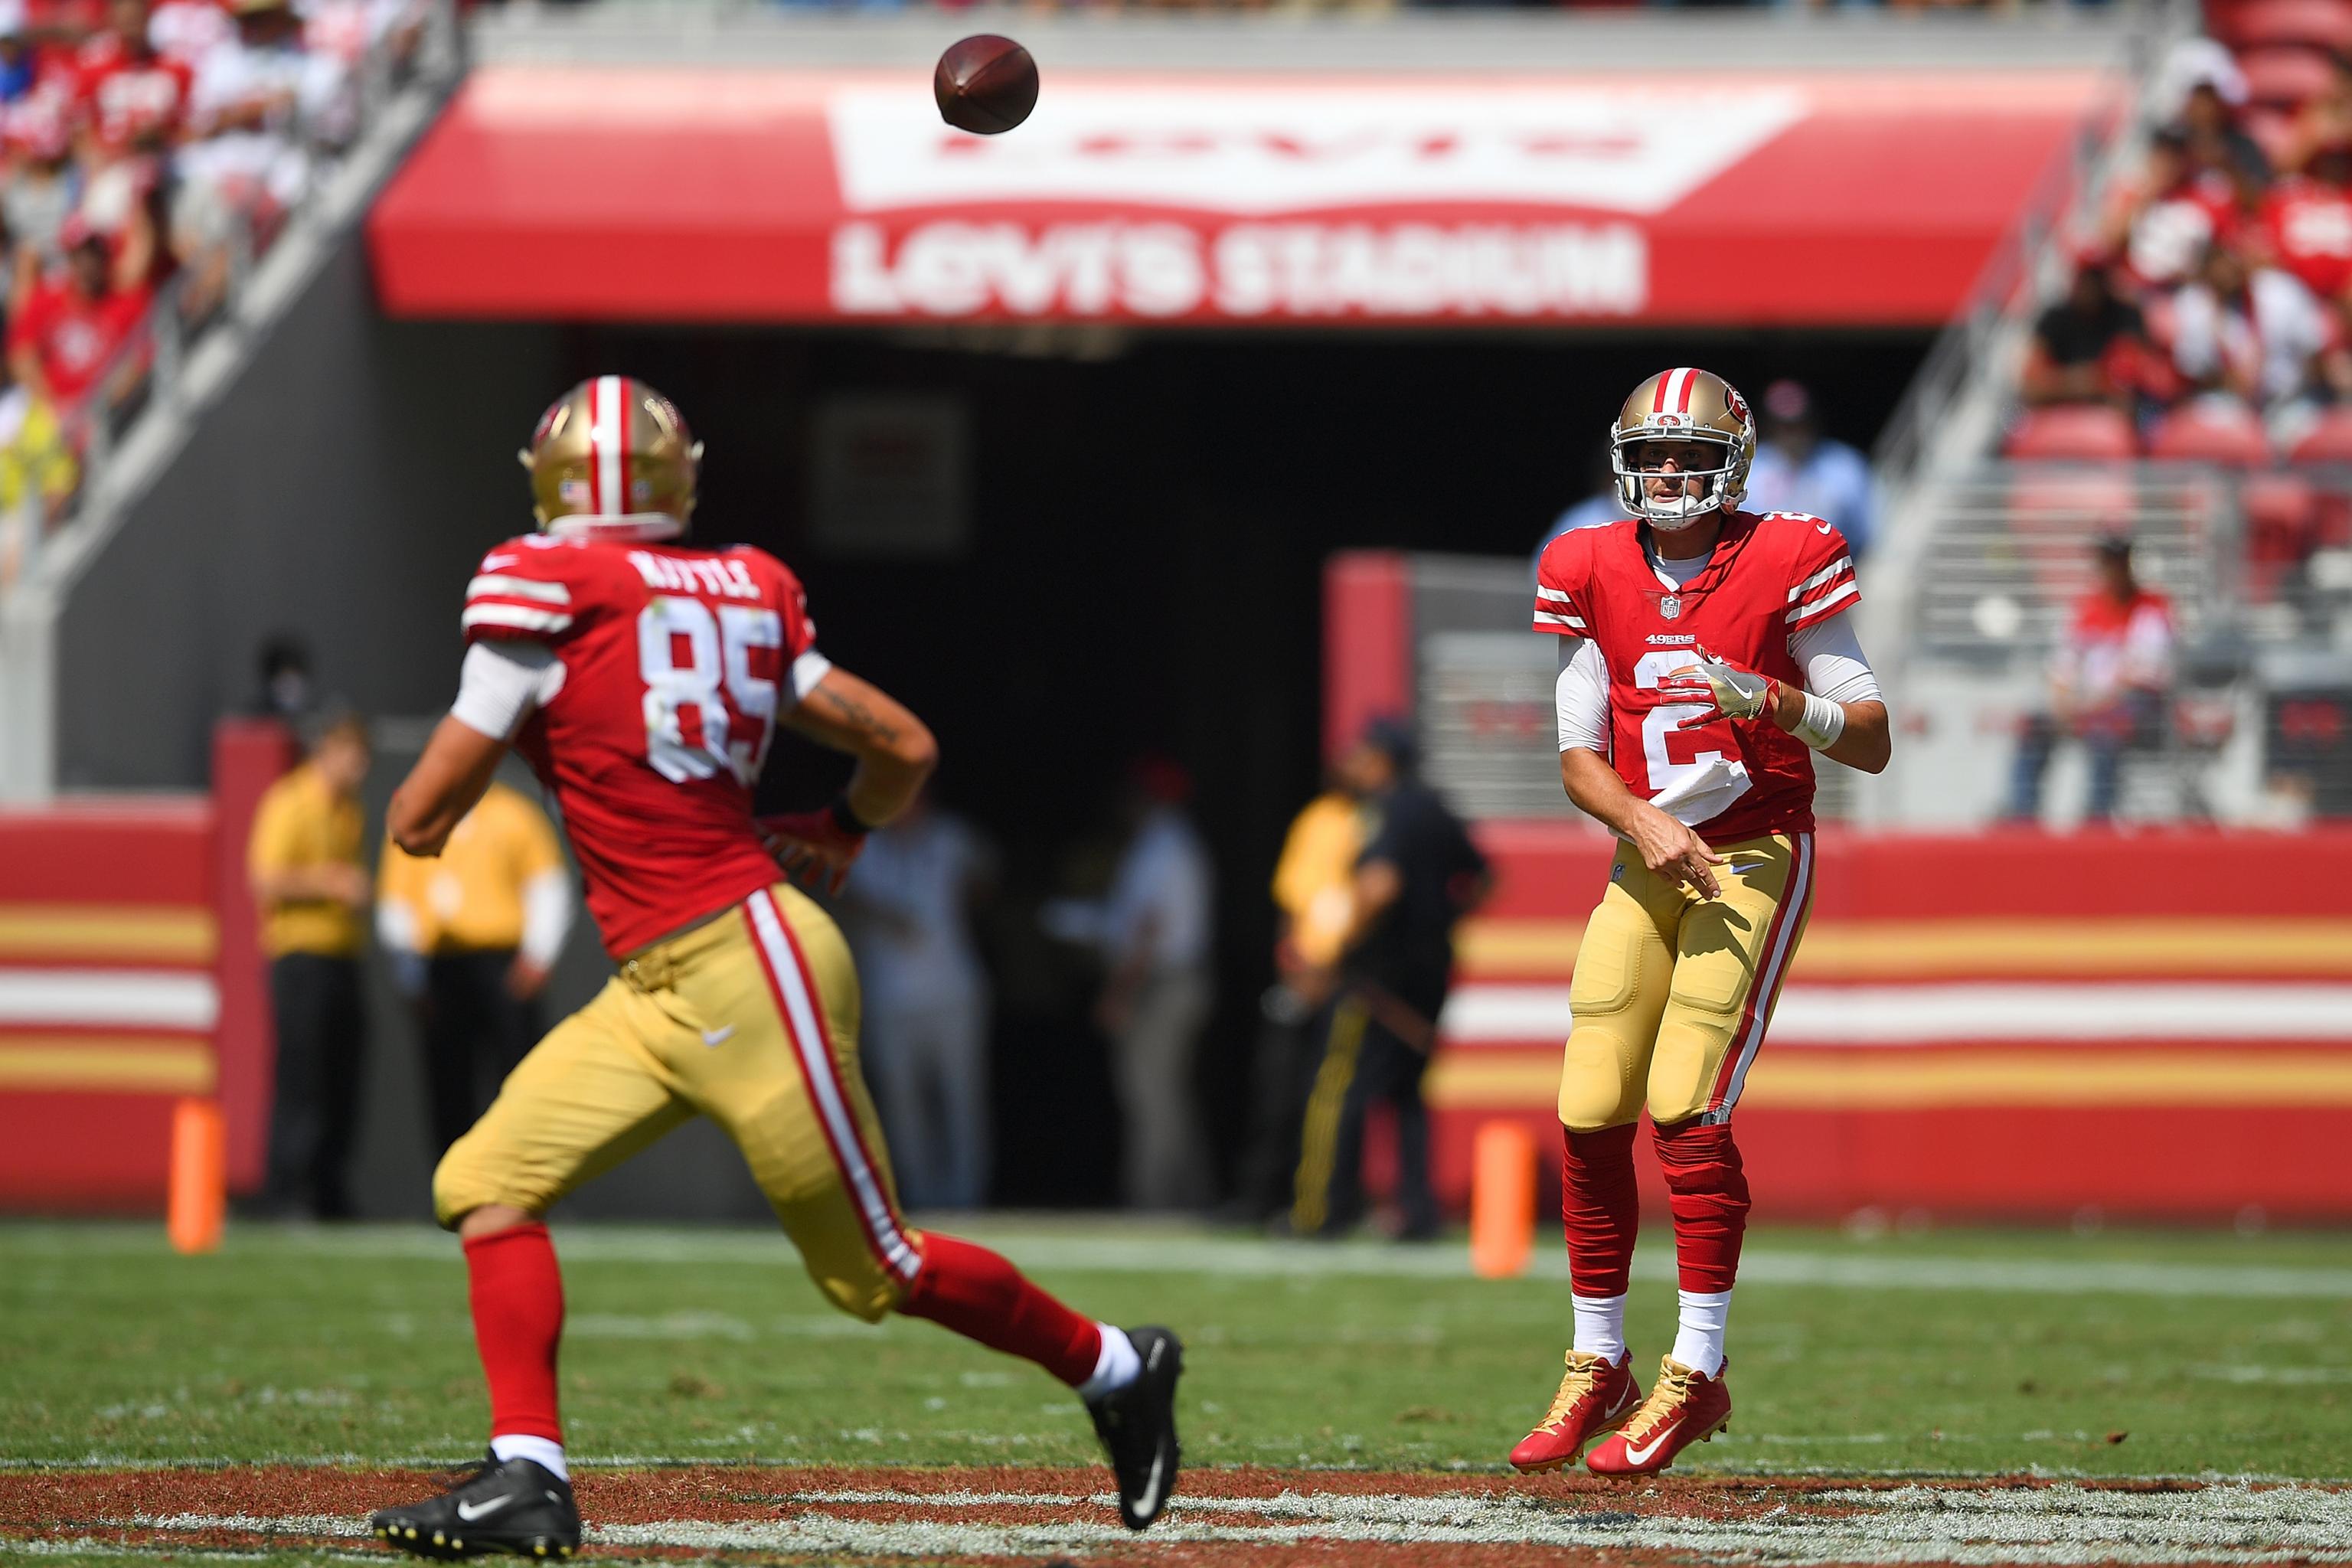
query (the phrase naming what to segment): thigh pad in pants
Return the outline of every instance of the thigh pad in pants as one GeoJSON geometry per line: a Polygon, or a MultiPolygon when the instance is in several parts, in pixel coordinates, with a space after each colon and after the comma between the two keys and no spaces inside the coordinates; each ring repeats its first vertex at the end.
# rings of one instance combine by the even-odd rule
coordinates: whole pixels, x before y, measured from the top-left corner
{"type": "Polygon", "coordinates": [[[1576,958],[1570,992],[1573,1023],[1566,1045],[1558,1106],[1560,1121],[1573,1131],[1591,1131],[1632,1122],[1639,1118],[1659,1020],[1666,1003],[1674,956],[1662,931],[1660,917],[1638,894],[1651,879],[1638,859],[1622,847],[1611,883],[1591,916],[1576,958]]]}

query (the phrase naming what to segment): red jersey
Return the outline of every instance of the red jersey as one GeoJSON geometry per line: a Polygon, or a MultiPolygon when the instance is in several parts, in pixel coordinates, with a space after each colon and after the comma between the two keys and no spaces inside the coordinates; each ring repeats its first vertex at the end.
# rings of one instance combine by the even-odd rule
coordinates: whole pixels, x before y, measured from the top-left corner
{"type": "Polygon", "coordinates": [[[141,324],[152,294],[146,286],[113,290],[97,300],[82,295],[61,279],[37,284],[7,328],[7,346],[12,350],[29,345],[36,353],[51,397],[61,412],[73,411],[141,324]]]}
{"type": "Polygon", "coordinates": [[[76,58],[77,95],[105,142],[119,148],[143,137],[168,136],[176,132],[185,117],[194,75],[187,64],[158,54],[137,58],[116,34],[100,34],[83,44],[76,58]]]}
{"type": "Polygon", "coordinates": [[[526,535],[490,551],[468,587],[462,624],[467,639],[523,639],[546,645],[562,665],[561,681],[520,731],[516,742],[554,799],[586,883],[586,900],[607,951],[617,958],[741,900],[781,878],[752,822],[752,790],[768,752],[793,663],[813,649],[814,634],[799,581],[782,563],[761,550],[526,535]]]}
{"type": "Polygon", "coordinates": [[[1686,731],[1675,727],[1710,709],[1660,694],[1664,679],[1692,663],[1696,647],[1802,689],[1804,678],[1787,645],[1790,634],[1859,602],[1848,543],[1832,525],[1804,513],[1730,513],[1705,568],[1679,588],[1662,580],[1646,552],[1644,527],[1632,521],[1563,532],[1546,548],[1538,563],[1535,630],[1594,640],[1607,667],[1613,766],[1633,794],[1648,801],[1710,779],[1732,796],[1698,824],[1716,843],[1811,830],[1814,782],[1810,748],[1767,719],[1722,720],[1686,731]]]}
{"type": "Polygon", "coordinates": [[[2276,262],[2324,299],[2333,299],[2352,284],[2352,194],[2342,187],[2295,176],[2277,183],[2264,201],[2263,218],[2276,262]]]}

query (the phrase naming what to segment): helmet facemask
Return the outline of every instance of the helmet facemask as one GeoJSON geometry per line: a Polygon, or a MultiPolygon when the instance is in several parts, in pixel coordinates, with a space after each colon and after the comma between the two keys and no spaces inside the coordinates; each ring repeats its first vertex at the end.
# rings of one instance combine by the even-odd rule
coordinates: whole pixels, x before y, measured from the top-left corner
{"type": "Polygon", "coordinates": [[[1622,505],[1633,516],[1645,520],[1659,531],[1675,532],[1693,526],[1710,512],[1728,511],[1742,492],[1743,467],[1732,444],[1709,432],[1676,432],[1669,436],[1619,431],[1612,437],[1612,464],[1622,505]],[[1674,471],[1641,468],[1633,459],[1643,448],[1655,445],[1675,447],[1674,471]],[[1662,497],[1651,494],[1651,481],[1667,478],[1677,480],[1672,494],[1662,497]],[[1703,481],[1699,494],[1688,491],[1690,480],[1703,481]],[[1702,466],[1707,457],[1716,458],[1716,466],[1702,466]]]}

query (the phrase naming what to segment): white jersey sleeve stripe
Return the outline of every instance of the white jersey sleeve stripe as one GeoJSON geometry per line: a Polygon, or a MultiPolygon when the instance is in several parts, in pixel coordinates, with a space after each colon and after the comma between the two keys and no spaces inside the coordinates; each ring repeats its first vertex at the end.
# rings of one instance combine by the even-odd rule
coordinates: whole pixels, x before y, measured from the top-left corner
{"type": "Polygon", "coordinates": [[[524,631],[554,634],[568,629],[574,619],[569,614],[494,603],[478,603],[467,606],[461,618],[461,628],[469,630],[481,626],[495,626],[524,631]]]}
{"type": "Polygon", "coordinates": [[[1536,624],[1564,626],[1580,631],[1587,630],[1587,622],[1572,615],[1558,615],[1538,610],[1532,618],[1536,624]]]}
{"type": "Polygon", "coordinates": [[[1853,582],[1846,582],[1833,590],[1790,612],[1785,618],[1789,624],[1795,625],[1822,614],[1849,598],[1858,595],[1858,584],[1853,582]]]}
{"type": "Polygon", "coordinates": [[[501,574],[478,575],[469,582],[467,591],[467,599],[501,596],[523,598],[551,605],[568,605],[571,600],[569,589],[564,584],[501,574]]]}
{"type": "Polygon", "coordinates": [[[1787,603],[1795,604],[1809,591],[1831,580],[1852,566],[1852,557],[1848,555],[1840,558],[1790,590],[1787,603]]]}
{"type": "Polygon", "coordinates": [[[1573,604],[1571,596],[1565,591],[1539,585],[1536,590],[1538,598],[1549,602],[1567,605],[1573,604]]]}

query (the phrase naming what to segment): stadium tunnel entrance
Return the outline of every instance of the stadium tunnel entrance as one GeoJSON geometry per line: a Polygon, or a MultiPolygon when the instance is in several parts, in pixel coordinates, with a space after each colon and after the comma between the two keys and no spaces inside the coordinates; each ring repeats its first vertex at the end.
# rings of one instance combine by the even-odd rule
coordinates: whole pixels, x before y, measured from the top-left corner
{"type": "MultiPolygon", "coordinates": [[[[1164,753],[1195,780],[1194,813],[1219,866],[1219,1010],[1202,1051],[1202,1100],[1227,1150],[1240,1136],[1258,994],[1269,981],[1273,917],[1265,889],[1289,818],[1317,788],[1320,766],[1321,569],[1332,551],[1372,547],[1526,556],[1560,510],[1587,495],[1618,402],[1643,376],[1678,359],[1718,369],[1752,396],[1786,376],[1812,390],[1824,433],[1867,448],[1932,342],[1927,333],[1529,334],[1120,333],[1075,329],[908,332],[598,329],[563,331],[566,375],[625,366],[676,397],[709,449],[697,534],[772,548],[803,574],[827,655],[904,697],[936,727],[944,749],[939,797],[982,826],[1004,851],[1004,889],[985,924],[999,985],[996,1082],[1000,1202],[1077,1203],[1110,1189],[1116,1156],[1108,1069],[1086,1018],[1094,979],[1086,960],[1040,936],[1034,912],[1045,897],[1100,888],[1116,852],[1110,807],[1135,757],[1164,753]],[[939,512],[929,539],[880,551],[845,534],[859,440],[869,464],[919,463],[911,510],[939,512]]],[[[836,780],[836,762],[801,745],[774,754],[765,789],[776,807],[820,802],[836,780]]]]}

